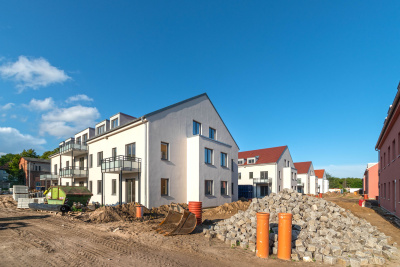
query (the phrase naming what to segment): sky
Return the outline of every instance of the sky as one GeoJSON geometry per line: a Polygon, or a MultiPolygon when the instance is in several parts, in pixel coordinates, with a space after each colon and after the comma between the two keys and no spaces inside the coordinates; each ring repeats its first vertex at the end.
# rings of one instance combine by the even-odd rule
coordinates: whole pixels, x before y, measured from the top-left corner
{"type": "Polygon", "coordinates": [[[208,94],[242,151],[287,145],[295,162],[312,161],[315,169],[323,168],[336,177],[362,177],[367,163],[379,161],[375,146],[389,107],[395,96],[400,79],[398,63],[400,59],[400,1],[325,1],[98,1],[0,1],[0,153],[19,153],[24,149],[33,148],[39,153],[56,148],[61,141],[90,126],[119,112],[137,117],[202,93],[208,94]]]}

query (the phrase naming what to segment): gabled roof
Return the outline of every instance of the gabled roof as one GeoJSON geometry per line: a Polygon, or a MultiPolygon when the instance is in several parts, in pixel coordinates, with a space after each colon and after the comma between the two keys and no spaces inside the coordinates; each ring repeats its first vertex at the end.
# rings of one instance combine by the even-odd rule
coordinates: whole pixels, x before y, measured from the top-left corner
{"type": "Polygon", "coordinates": [[[297,173],[299,174],[308,173],[309,170],[312,162],[310,161],[306,161],[308,162],[300,162],[294,163],[296,170],[297,168],[297,173]]]}
{"type": "Polygon", "coordinates": [[[314,170],[315,174],[317,178],[322,179],[324,175],[325,171],[324,169],[319,169],[321,170],[314,170]]]}
{"type": "MultiPolygon", "coordinates": [[[[258,156],[258,159],[255,164],[257,164],[276,163],[287,148],[287,146],[279,146],[281,147],[276,147],[247,151],[239,152],[238,157],[238,159],[244,159],[256,157],[258,156]]],[[[247,165],[247,161],[245,161],[243,165],[247,165]]],[[[254,164],[249,164],[252,165],[254,164]]]]}
{"type": "Polygon", "coordinates": [[[51,163],[51,160],[37,158],[25,157],[21,157],[27,161],[32,162],[50,163],[49,164],[51,163]]]}

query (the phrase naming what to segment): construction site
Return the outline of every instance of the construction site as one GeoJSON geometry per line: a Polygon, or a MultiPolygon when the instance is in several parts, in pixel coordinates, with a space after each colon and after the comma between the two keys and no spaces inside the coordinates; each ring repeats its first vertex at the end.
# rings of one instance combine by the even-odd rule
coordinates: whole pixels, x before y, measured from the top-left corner
{"type": "MultiPolygon", "coordinates": [[[[361,197],[353,194],[325,194],[321,197],[303,195],[290,190],[284,190],[278,194],[272,194],[261,199],[240,200],[217,207],[198,210],[192,213],[193,209],[185,203],[149,209],[134,203],[112,206],[97,207],[93,205],[86,206],[76,202],[64,211],[59,207],[55,210],[49,197],[44,204],[29,198],[15,201],[12,195],[0,195],[1,266],[36,266],[45,264],[47,266],[113,266],[117,264],[121,266],[228,266],[244,264],[250,266],[261,265],[303,266],[318,265],[357,266],[371,265],[400,266],[397,245],[400,241],[399,224],[396,217],[391,216],[372,201],[360,206],[361,197]],[[283,213],[294,215],[291,221],[290,259],[284,260],[279,257],[278,246],[278,217],[283,213]],[[258,256],[257,245],[257,216],[259,212],[269,213],[269,243],[267,257],[262,258],[258,256]],[[41,209],[36,205],[48,205],[41,209]]],[[[66,196],[72,198],[74,193],[70,191],[66,196]]]]}

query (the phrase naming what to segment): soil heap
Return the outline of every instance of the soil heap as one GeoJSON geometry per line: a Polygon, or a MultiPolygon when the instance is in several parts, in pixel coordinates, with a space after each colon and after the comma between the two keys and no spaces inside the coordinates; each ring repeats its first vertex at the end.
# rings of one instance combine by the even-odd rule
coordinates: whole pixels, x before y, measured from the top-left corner
{"type": "Polygon", "coordinates": [[[17,206],[17,202],[13,200],[12,195],[8,195],[10,196],[0,196],[0,206],[4,207],[5,208],[16,208],[17,206]]]}
{"type": "Polygon", "coordinates": [[[253,199],[247,211],[240,211],[230,218],[219,222],[214,226],[204,230],[206,237],[211,238],[216,237],[232,246],[240,245],[241,247],[256,251],[256,229],[257,223],[256,212],[270,212],[270,253],[277,254],[278,241],[278,213],[293,213],[292,228],[292,260],[313,260],[330,264],[342,264],[356,266],[367,264],[374,264],[383,265],[386,259],[399,256],[397,247],[389,245],[391,238],[380,232],[368,222],[355,216],[349,211],[342,208],[333,203],[326,200],[300,194],[290,189],[286,189],[277,194],[271,194],[261,199],[253,199]]]}

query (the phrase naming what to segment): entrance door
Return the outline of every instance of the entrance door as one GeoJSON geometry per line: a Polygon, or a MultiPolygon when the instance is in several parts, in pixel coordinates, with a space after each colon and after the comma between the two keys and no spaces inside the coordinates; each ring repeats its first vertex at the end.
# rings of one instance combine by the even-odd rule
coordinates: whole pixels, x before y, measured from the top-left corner
{"type": "Polygon", "coordinates": [[[260,196],[263,197],[267,196],[268,194],[268,186],[260,186],[260,196]]]}
{"type": "Polygon", "coordinates": [[[133,179],[127,179],[126,182],[126,201],[127,203],[134,202],[135,200],[135,180],[133,179]]]}

